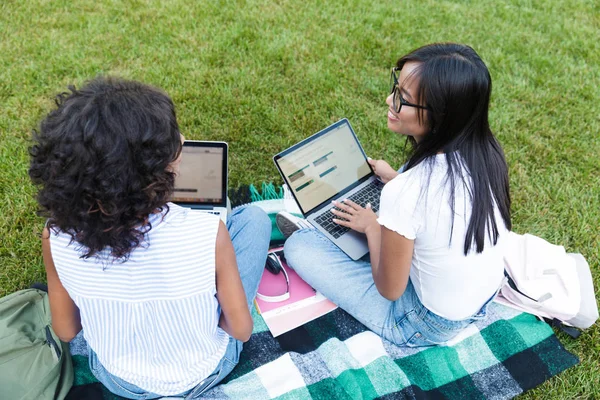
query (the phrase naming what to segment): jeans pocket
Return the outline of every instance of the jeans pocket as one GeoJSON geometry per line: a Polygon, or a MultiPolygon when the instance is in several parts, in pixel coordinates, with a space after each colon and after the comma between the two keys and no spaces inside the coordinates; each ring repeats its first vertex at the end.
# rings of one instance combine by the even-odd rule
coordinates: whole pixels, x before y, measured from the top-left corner
{"type": "Polygon", "coordinates": [[[393,341],[396,345],[401,346],[415,347],[420,340],[422,335],[417,326],[413,322],[416,314],[415,310],[410,310],[404,315],[399,319],[396,322],[395,326],[396,330],[396,334],[393,341]]]}
{"type": "Polygon", "coordinates": [[[397,331],[393,341],[396,345],[404,347],[411,347],[432,346],[436,344],[436,343],[430,341],[423,335],[421,327],[414,322],[418,317],[415,311],[411,310],[405,314],[402,318],[396,321],[396,327],[397,331]]]}
{"type": "Polygon", "coordinates": [[[236,364],[226,358],[225,357],[219,365],[218,370],[214,372],[210,376],[206,378],[190,392],[186,399],[197,399],[209,390],[218,384],[229,374],[236,364]]]}
{"type": "Polygon", "coordinates": [[[410,347],[422,347],[435,346],[441,344],[436,342],[432,341],[419,332],[416,332],[405,344],[405,346],[410,347]]]}
{"type": "Polygon", "coordinates": [[[470,323],[467,321],[452,321],[446,320],[432,313],[423,307],[418,313],[416,309],[407,314],[403,325],[405,332],[409,333],[404,345],[408,347],[419,347],[440,345],[445,343],[456,335],[470,323]]]}
{"type": "Polygon", "coordinates": [[[101,382],[112,392],[117,395],[131,399],[147,399],[148,396],[148,392],[138,388],[141,392],[134,392],[131,387],[128,388],[124,385],[131,386],[135,386],[130,384],[129,384],[117,377],[116,377],[109,373],[104,376],[111,382],[108,386],[105,382],[101,382]],[[114,389],[118,389],[115,391],[114,389]]]}
{"type": "Polygon", "coordinates": [[[197,399],[201,396],[218,382],[219,375],[221,374],[222,368],[217,372],[212,374],[206,378],[195,387],[185,398],[186,400],[191,399],[197,399]]]}
{"type": "Polygon", "coordinates": [[[96,354],[90,351],[89,358],[89,366],[92,373],[108,390],[114,394],[131,399],[146,399],[148,396],[148,392],[119,378],[109,373],[99,361],[96,354]]]}

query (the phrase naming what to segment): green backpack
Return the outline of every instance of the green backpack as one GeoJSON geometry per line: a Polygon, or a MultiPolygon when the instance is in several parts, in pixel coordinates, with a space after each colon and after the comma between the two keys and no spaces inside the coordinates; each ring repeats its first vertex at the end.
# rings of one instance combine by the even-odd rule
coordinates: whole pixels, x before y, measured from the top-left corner
{"type": "Polygon", "coordinates": [[[62,343],[52,330],[50,310],[47,293],[37,289],[25,289],[9,295],[0,299],[0,395],[1,399],[24,400],[64,399],[73,384],[73,368],[68,344],[62,343]]]}

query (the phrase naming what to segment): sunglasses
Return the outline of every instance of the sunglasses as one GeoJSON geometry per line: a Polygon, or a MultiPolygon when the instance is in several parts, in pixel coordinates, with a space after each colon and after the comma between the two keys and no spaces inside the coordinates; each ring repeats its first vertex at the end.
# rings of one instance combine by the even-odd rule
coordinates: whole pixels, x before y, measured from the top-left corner
{"type": "Polygon", "coordinates": [[[395,112],[399,113],[402,107],[402,106],[406,106],[418,108],[423,109],[429,109],[428,107],[415,104],[409,102],[403,98],[400,89],[398,85],[398,74],[401,70],[397,67],[393,67],[391,71],[390,84],[390,93],[393,95],[392,100],[392,105],[395,112]]]}

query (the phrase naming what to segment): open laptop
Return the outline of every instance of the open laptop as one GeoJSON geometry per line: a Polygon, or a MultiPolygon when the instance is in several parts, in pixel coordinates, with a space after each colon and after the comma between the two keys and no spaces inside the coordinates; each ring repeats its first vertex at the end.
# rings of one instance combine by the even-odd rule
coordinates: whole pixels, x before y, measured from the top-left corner
{"type": "Polygon", "coordinates": [[[378,212],[380,196],[383,185],[374,173],[360,144],[347,119],[343,119],[321,131],[283,151],[273,157],[275,164],[307,221],[327,237],[351,258],[357,260],[369,252],[365,235],[333,223],[331,218],[336,218],[332,212],[332,200],[350,199],[364,207],[367,203],[371,204],[373,211],[378,212]]]}
{"type": "Polygon", "coordinates": [[[175,188],[171,201],[178,205],[190,208],[196,212],[207,212],[219,215],[222,221],[226,224],[227,216],[227,192],[228,170],[228,145],[224,142],[217,142],[186,140],[183,145],[180,171],[175,181],[175,188]]]}

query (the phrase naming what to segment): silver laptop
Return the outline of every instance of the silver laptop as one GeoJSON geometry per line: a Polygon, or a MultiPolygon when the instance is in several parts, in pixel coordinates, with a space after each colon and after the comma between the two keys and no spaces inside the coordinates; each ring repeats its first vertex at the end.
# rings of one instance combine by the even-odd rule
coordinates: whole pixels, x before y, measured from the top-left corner
{"type": "Polygon", "coordinates": [[[206,212],[219,215],[223,222],[227,222],[227,193],[228,171],[228,145],[224,142],[217,142],[186,140],[183,145],[180,171],[175,181],[175,188],[171,201],[178,205],[190,208],[196,212],[206,212]]]}
{"type": "Polygon", "coordinates": [[[336,224],[332,220],[336,216],[331,212],[332,206],[331,201],[349,199],[363,206],[370,203],[374,211],[378,213],[380,196],[383,185],[375,175],[358,140],[347,119],[343,119],[274,156],[274,162],[304,216],[309,223],[319,230],[352,259],[357,260],[369,252],[365,235],[336,224]]]}

